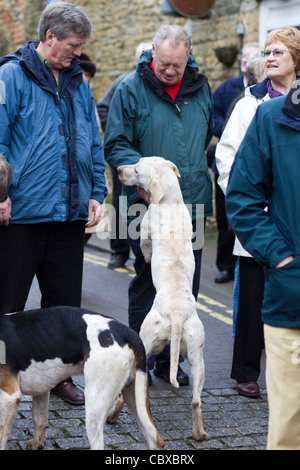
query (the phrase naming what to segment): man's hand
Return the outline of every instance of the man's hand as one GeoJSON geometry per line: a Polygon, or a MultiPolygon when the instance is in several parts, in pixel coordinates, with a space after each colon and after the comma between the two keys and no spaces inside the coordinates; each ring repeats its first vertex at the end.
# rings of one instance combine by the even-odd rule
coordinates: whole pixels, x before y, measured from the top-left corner
{"type": "Polygon", "coordinates": [[[289,256],[285,258],[275,265],[275,268],[279,268],[284,266],[288,264],[294,260],[294,256],[289,256]]]}
{"type": "Polygon", "coordinates": [[[87,228],[93,227],[97,225],[100,221],[102,213],[102,206],[98,201],[94,199],[90,199],[89,204],[89,210],[88,221],[86,225],[87,228]]]}
{"type": "Polygon", "coordinates": [[[9,224],[9,220],[11,216],[11,201],[9,197],[6,197],[8,198],[4,201],[0,203],[0,225],[4,226],[8,226],[9,224]]]}

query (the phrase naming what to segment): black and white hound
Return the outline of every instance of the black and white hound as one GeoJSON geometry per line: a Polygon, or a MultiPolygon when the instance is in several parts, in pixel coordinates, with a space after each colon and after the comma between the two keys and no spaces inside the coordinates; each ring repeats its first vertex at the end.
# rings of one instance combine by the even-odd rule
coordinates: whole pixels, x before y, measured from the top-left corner
{"type": "Polygon", "coordinates": [[[4,450],[23,393],[33,396],[33,408],[34,438],[27,443],[28,449],[42,449],[46,440],[45,431],[48,421],[48,411],[49,391],[58,383],[73,375],[84,373],[85,387],[86,428],[91,450],[104,449],[103,430],[107,415],[115,398],[122,392],[129,409],[136,419],[148,443],[150,449],[163,449],[164,442],[158,433],[151,416],[148,397],[145,350],[142,342],[137,333],[115,320],[84,309],[73,307],[55,307],[0,315],[0,338],[2,355],[0,367],[0,449],[4,450]]]}

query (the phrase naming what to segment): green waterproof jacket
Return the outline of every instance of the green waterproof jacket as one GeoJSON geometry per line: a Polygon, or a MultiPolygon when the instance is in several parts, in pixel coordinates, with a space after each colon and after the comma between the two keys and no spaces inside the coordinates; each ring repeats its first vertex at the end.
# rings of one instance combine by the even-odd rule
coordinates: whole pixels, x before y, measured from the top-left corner
{"type": "MultiPolygon", "coordinates": [[[[110,107],[106,129],[104,144],[105,157],[110,166],[116,168],[121,165],[136,164],[141,157],[154,156],[159,156],[172,161],[176,164],[181,175],[180,184],[185,204],[193,208],[192,215],[193,219],[212,215],[212,182],[208,169],[205,151],[213,135],[213,108],[210,88],[206,77],[198,72],[198,66],[191,54],[185,71],[180,89],[174,102],[165,90],[163,85],[155,75],[150,64],[152,59],[150,50],[143,53],[137,66],[136,71],[124,78],[114,94],[110,107]]],[[[124,187],[123,192],[127,197],[127,207],[140,200],[136,188],[124,187]]]]}

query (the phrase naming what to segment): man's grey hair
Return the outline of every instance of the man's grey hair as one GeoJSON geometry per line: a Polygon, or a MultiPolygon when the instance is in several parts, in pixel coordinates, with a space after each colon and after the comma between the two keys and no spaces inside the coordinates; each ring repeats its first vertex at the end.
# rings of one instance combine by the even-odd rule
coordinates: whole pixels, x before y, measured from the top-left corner
{"type": "Polygon", "coordinates": [[[184,42],[187,54],[188,57],[190,53],[192,45],[192,40],[191,36],[187,30],[180,26],[176,25],[162,25],[158,30],[155,35],[153,39],[154,47],[156,51],[158,49],[163,40],[168,39],[172,47],[176,47],[182,42],[184,42]]]}
{"type": "Polygon", "coordinates": [[[39,22],[38,32],[41,42],[46,41],[46,34],[48,30],[51,30],[59,41],[64,39],[71,34],[75,34],[84,38],[88,38],[91,33],[92,25],[90,20],[81,7],[75,4],[67,2],[55,2],[50,4],[44,9],[39,22]]]}
{"type": "Polygon", "coordinates": [[[12,177],[12,169],[11,167],[5,158],[1,155],[0,156],[0,202],[2,202],[8,192],[12,177]]]}

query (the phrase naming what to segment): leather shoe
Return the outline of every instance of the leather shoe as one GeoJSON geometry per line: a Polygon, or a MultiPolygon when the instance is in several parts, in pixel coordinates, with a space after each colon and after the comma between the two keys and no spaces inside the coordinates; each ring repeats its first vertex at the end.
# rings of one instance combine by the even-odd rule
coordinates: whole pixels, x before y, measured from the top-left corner
{"type": "Polygon", "coordinates": [[[125,264],[127,260],[127,258],[119,254],[115,255],[112,255],[111,259],[108,264],[107,267],[107,268],[112,269],[123,267],[124,267],[125,264]]]}
{"type": "MultiPolygon", "coordinates": [[[[157,363],[154,367],[154,375],[158,377],[163,379],[165,382],[170,383],[170,376],[169,378],[170,372],[170,364],[168,363],[164,363],[166,364],[161,364],[157,365],[157,363]]],[[[178,366],[177,379],[179,385],[189,385],[189,379],[188,375],[184,372],[180,366],[178,366]]]]}
{"type": "Polygon", "coordinates": [[[84,405],[85,401],[84,392],[76,386],[73,382],[66,381],[58,384],[51,390],[51,394],[52,393],[59,396],[62,400],[69,404],[78,406],[79,405],[84,405]]]}
{"type": "Polygon", "coordinates": [[[234,273],[227,270],[223,270],[218,273],[218,274],[215,278],[215,283],[224,283],[229,282],[234,279],[234,273]]]}
{"type": "Polygon", "coordinates": [[[260,394],[260,390],[258,384],[255,382],[238,382],[237,385],[237,390],[239,394],[250,398],[255,398],[259,396],[260,394]]]}

